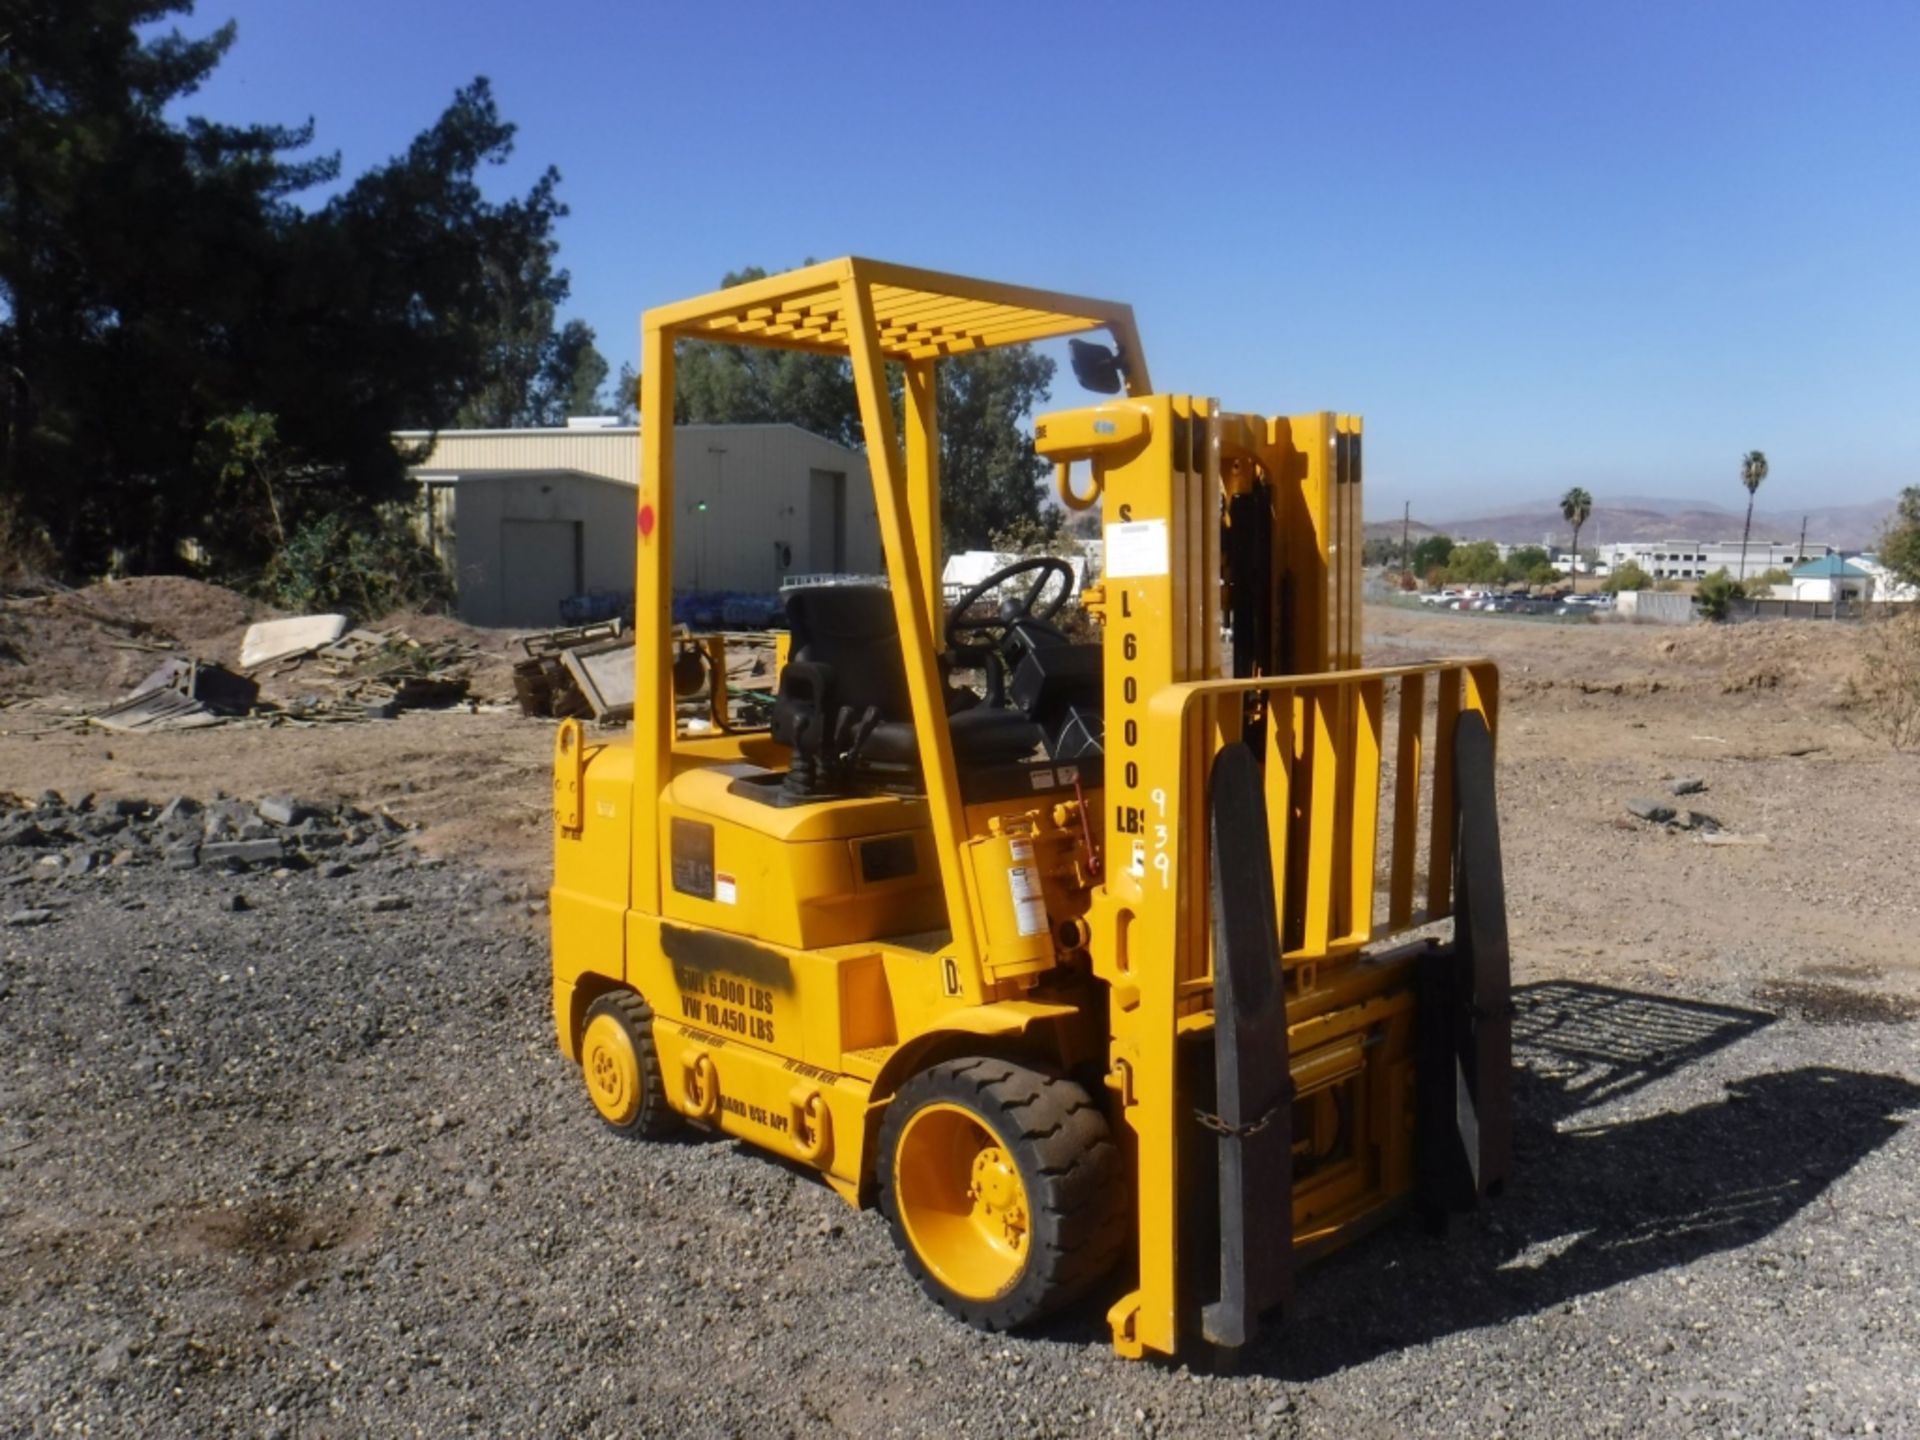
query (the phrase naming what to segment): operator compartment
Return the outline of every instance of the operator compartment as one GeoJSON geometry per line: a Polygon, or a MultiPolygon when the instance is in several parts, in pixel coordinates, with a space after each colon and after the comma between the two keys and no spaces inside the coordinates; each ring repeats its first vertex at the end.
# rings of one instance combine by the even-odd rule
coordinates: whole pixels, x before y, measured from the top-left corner
{"type": "MultiPolygon", "coordinates": [[[[791,657],[780,674],[771,737],[791,752],[784,772],[743,762],[684,769],[673,779],[661,812],[663,851],[671,858],[666,916],[802,949],[945,932],[948,918],[925,787],[921,733],[914,723],[893,595],[882,585],[844,584],[798,589],[787,596],[791,657]]],[[[988,906],[999,964],[1026,974],[1053,964],[1048,907],[1040,906],[1040,867],[1026,866],[1049,801],[1099,786],[1099,645],[1075,645],[1045,621],[1072,592],[1066,583],[1036,614],[1033,599],[1061,562],[1045,558],[996,571],[982,595],[1010,574],[1041,574],[1024,601],[1007,600],[986,617],[958,604],[949,623],[940,699],[969,822],[993,831],[966,852],[969,866],[993,870],[996,902],[1012,874],[1033,887],[1010,930],[1000,927],[1003,906],[988,906]],[[951,680],[956,669],[981,674],[985,694],[951,680]]]]}
{"type": "MultiPolygon", "coordinates": [[[[1048,622],[1072,594],[1072,571],[1063,561],[1041,557],[998,570],[956,602],[947,621],[939,697],[964,799],[973,802],[1089,781],[1076,767],[1100,759],[1100,646],[1074,644],[1048,622]],[[1037,572],[1039,577],[1020,599],[1006,598],[992,614],[977,614],[972,604],[1020,576],[1037,572]],[[961,670],[981,674],[984,694],[954,681],[961,670]],[[1041,602],[1040,591],[1054,575],[1063,579],[1052,598],[1041,602]],[[1064,759],[1077,765],[1063,781],[1053,767],[1064,759]]],[[[795,590],[786,599],[791,635],[790,659],[780,675],[772,725],[773,739],[791,748],[790,766],[774,804],[807,805],[849,794],[924,792],[924,765],[892,594],[885,587],[849,583],[795,590]]]]}

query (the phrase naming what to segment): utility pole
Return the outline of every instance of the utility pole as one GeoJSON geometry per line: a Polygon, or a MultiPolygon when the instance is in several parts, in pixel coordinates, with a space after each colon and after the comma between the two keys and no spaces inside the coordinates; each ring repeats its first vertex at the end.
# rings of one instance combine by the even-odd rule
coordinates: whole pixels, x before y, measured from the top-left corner
{"type": "Polygon", "coordinates": [[[1407,574],[1411,574],[1410,547],[1409,539],[1410,525],[1410,500],[1404,503],[1403,516],[1402,571],[1407,574]]]}
{"type": "Polygon", "coordinates": [[[1808,516],[1804,514],[1800,534],[1799,543],[1796,549],[1795,564],[1805,563],[1806,555],[1805,545],[1808,516]]]}

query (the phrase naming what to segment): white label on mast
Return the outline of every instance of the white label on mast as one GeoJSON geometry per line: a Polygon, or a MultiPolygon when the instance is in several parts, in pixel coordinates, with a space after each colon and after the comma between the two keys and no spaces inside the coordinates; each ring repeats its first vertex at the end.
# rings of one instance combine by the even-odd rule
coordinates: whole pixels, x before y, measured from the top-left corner
{"type": "Polygon", "coordinates": [[[1164,576],[1169,573],[1169,542],[1168,523],[1164,518],[1108,524],[1105,528],[1105,578],[1117,579],[1164,576]]]}

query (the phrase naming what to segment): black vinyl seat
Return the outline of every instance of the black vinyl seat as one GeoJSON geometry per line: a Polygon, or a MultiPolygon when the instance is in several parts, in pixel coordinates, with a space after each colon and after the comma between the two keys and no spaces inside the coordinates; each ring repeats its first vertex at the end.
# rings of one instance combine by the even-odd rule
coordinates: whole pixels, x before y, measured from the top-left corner
{"type": "MultiPolygon", "coordinates": [[[[890,591],[878,586],[817,586],[788,593],[786,607],[792,637],[789,664],[781,674],[774,718],[774,737],[793,747],[797,755],[833,767],[843,762],[857,772],[860,768],[917,769],[919,757],[902,648],[890,591]]],[[[956,762],[964,767],[1022,760],[1043,743],[1043,731],[1019,711],[976,705],[955,709],[973,699],[966,691],[949,691],[949,729],[956,762]]]]}
{"type": "MultiPolygon", "coordinates": [[[[1043,731],[1020,712],[981,705],[948,714],[949,733],[957,764],[1003,763],[1024,758],[1043,742],[1043,731]]],[[[884,722],[875,726],[858,751],[858,758],[880,764],[918,764],[917,733],[910,722],[884,722]]]]}

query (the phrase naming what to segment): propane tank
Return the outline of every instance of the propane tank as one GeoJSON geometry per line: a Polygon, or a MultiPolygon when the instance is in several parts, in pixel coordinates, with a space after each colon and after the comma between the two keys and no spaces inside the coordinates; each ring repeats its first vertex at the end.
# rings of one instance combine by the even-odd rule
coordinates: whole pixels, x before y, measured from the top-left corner
{"type": "Polygon", "coordinates": [[[989,820],[989,835],[968,843],[976,891],[984,914],[989,968],[997,975],[1018,974],[1046,968],[1054,962],[1053,941],[1043,893],[1040,867],[1032,834],[1008,829],[1001,816],[989,820]]]}

